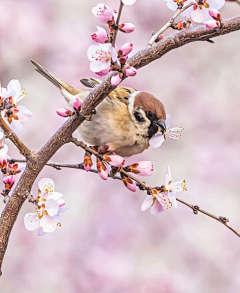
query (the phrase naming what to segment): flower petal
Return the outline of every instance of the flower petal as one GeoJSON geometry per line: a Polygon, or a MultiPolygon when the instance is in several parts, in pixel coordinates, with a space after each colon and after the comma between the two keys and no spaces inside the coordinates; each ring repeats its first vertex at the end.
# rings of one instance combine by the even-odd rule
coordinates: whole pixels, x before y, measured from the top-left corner
{"type": "Polygon", "coordinates": [[[53,180],[49,178],[43,178],[38,182],[38,186],[40,190],[42,193],[46,191],[50,193],[52,193],[54,191],[55,185],[53,180]]]}
{"type": "Polygon", "coordinates": [[[164,211],[164,206],[163,208],[162,204],[158,201],[157,200],[151,208],[151,214],[156,215],[164,211]]]}
{"type": "Polygon", "coordinates": [[[21,106],[17,106],[17,108],[19,111],[17,114],[17,116],[20,122],[25,123],[23,122],[28,122],[29,120],[33,115],[33,114],[27,107],[23,106],[19,105],[21,106]]]}
{"type": "Polygon", "coordinates": [[[33,231],[38,229],[39,227],[39,219],[37,215],[37,213],[29,213],[24,216],[24,224],[26,229],[30,231],[33,231]]]}
{"type": "Polygon", "coordinates": [[[53,199],[50,199],[46,200],[45,204],[45,208],[49,216],[51,216],[51,217],[56,215],[58,214],[59,206],[57,202],[53,199]]]}
{"type": "Polygon", "coordinates": [[[40,220],[40,225],[43,231],[43,232],[50,233],[54,232],[55,231],[57,226],[58,220],[56,217],[51,217],[47,215],[44,215],[40,220]]]}
{"type": "Polygon", "coordinates": [[[148,195],[142,203],[141,206],[141,211],[145,211],[153,205],[153,198],[150,194],[149,197],[148,195]]]}
{"type": "Polygon", "coordinates": [[[153,137],[149,140],[149,144],[152,148],[156,148],[160,147],[165,140],[164,135],[158,135],[153,137]]]}

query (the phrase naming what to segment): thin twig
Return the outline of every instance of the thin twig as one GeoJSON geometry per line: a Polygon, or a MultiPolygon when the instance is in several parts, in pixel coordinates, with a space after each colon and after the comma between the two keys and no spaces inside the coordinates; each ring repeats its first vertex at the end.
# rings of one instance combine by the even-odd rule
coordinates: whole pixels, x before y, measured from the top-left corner
{"type": "Polygon", "coordinates": [[[148,46],[152,46],[154,43],[162,33],[170,27],[171,27],[172,24],[177,17],[184,11],[196,3],[192,2],[182,8],[181,9],[177,9],[173,16],[159,31],[152,36],[148,44],[148,46]]]}
{"type": "Polygon", "coordinates": [[[122,11],[124,5],[121,0],[120,0],[120,4],[117,18],[113,34],[112,38],[112,42],[111,42],[113,47],[115,46],[116,38],[119,28],[119,24],[122,11]]]}
{"type": "Polygon", "coordinates": [[[13,144],[17,147],[19,151],[23,156],[27,158],[28,157],[31,155],[31,152],[23,143],[17,136],[8,126],[0,115],[0,127],[3,131],[6,138],[10,139],[13,144]]]}

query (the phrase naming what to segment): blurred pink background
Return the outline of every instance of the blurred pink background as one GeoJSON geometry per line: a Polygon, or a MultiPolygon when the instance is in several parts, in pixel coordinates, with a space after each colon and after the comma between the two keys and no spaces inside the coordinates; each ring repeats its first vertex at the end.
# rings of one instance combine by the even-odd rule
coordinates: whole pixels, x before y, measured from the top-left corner
{"type": "MultiPolygon", "coordinates": [[[[98,293],[204,293],[233,293],[240,292],[239,238],[219,223],[203,215],[194,215],[190,209],[180,204],[176,210],[172,209],[154,217],[149,211],[141,212],[139,207],[146,195],[142,192],[131,193],[121,183],[109,180],[105,182],[96,175],[77,170],[66,169],[58,171],[46,166],[38,178],[49,177],[56,182],[56,191],[64,193],[69,211],[62,215],[62,226],[55,233],[38,237],[36,232],[28,232],[23,225],[23,218],[26,212],[33,212],[33,208],[27,201],[23,206],[11,235],[3,266],[3,275],[0,281],[0,291],[4,293],[43,293],[67,292],[98,293]]],[[[182,199],[199,206],[214,214],[229,217],[231,225],[240,231],[239,213],[240,203],[239,187],[240,115],[239,85],[240,67],[239,43],[240,31],[215,39],[215,45],[204,42],[193,43],[173,51],[138,72],[137,76],[127,80],[123,84],[154,94],[164,103],[167,111],[173,116],[172,126],[182,125],[185,129],[182,141],[168,140],[160,149],[147,151],[127,161],[134,162],[141,160],[152,160],[154,164],[153,176],[143,179],[151,185],[161,185],[169,163],[175,181],[187,179],[188,192],[178,195],[182,199]]],[[[74,86],[80,87],[79,79],[92,76],[86,54],[87,48],[91,45],[90,35],[100,24],[91,13],[91,9],[99,1],[61,0],[56,1],[2,0],[0,4],[0,37],[1,77],[2,85],[6,86],[10,79],[18,78],[28,94],[21,104],[27,105],[34,114],[32,121],[25,125],[21,138],[31,150],[38,151],[62,124],[65,120],[55,114],[56,109],[68,106],[56,88],[35,71],[28,59],[34,59],[60,78],[74,86]]],[[[157,31],[172,15],[164,1],[154,0],[148,1],[138,0],[134,6],[124,8],[122,21],[132,22],[137,26],[133,34],[118,34],[117,45],[130,41],[134,44],[133,54],[147,45],[152,31],[157,31]]],[[[83,152],[71,145],[66,145],[51,159],[58,162],[79,163],[83,160],[83,152]]],[[[227,3],[221,11],[222,17],[226,18],[240,14],[240,6],[235,3],[227,3]]],[[[119,1],[106,0],[105,3],[117,10],[119,1]]],[[[11,156],[20,157],[9,142],[11,156]]],[[[38,187],[35,183],[32,193],[36,195],[38,187]]],[[[0,211],[5,206],[0,201],[0,211]]]]}

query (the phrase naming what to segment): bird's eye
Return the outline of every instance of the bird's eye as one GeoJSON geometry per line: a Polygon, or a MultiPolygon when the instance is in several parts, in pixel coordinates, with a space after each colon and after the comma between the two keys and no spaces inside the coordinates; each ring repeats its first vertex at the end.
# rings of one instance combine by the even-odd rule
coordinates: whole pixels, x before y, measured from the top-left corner
{"type": "Polygon", "coordinates": [[[147,112],[147,117],[151,119],[152,117],[153,119],[153,113],[150,111],[147,112]]]}
{"type": "Polygon", "coordinates": [[[139,111],[135,111],[134,114],[135,117],[137,121],[142,122],[146,121],[145,120],[142,116],[140,112],[139,111]]]}

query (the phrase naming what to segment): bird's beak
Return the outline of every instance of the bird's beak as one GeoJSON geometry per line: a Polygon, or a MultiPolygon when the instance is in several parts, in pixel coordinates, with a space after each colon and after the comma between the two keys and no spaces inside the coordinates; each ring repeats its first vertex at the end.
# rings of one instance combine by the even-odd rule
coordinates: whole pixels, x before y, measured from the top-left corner
{"type": "Polygon", "coordinates": [[[157,121],[156,123],[159,128],[158,127],[158,131],[161,131],[163,135],[165,133],[166,129],[166,127],[165,120],[160,120],[162,121],[157,121]]]}

